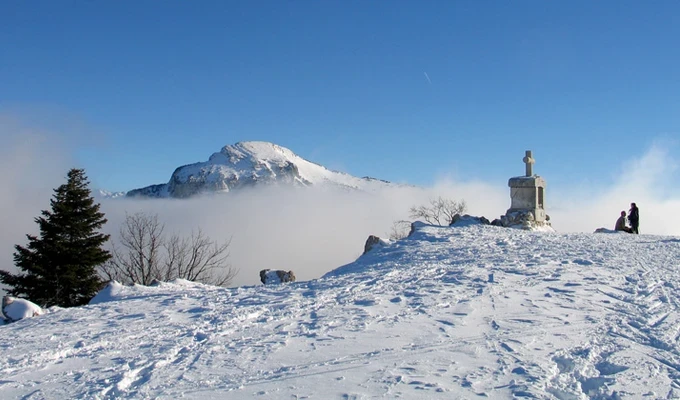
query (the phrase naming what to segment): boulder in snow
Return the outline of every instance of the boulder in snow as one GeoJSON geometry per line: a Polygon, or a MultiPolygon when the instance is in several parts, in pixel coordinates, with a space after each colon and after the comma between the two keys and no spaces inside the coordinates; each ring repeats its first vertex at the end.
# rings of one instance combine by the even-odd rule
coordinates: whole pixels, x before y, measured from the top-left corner
{"type": "Polygon", "coordinates": [[[483,216],[479,217],[472,216],[467,214],[461,216],[460,214],[455,214],[452,218],[452,220],[449,226],[464,226],[480,224],[485,225],[489,225],[492,223],[488,219],[483,216]]]}
{"type": "Polygon", "coordinates": [[[376,246],[378,245],[382,246],[390,243],[389,242],[389,241],[382,239],[379,237],[372,235],[370,235],[367,239],[365,243],[363,255],[367,253],[376,246]]]}
{"type": "Polygon", "coordinates": [[[513,211],[509,211],[501,217],[502,226],[507,227],[533,231],[554,232],[550,222],[550,217],[546,214],[544,220],[536,220],[534,213],[534,211],[526,210],[515,210],[513,211]]]}
{"type": "Polygon", "coordinates": [[[11,322],[17,321],[25,318],[29,318],[45,314],[41,307],[27,300],[4,295],[2,302],[2,311],[7,320],[11,322]]]}
{"type": "Polygon", "coordinates": [[[503,227],[503,224],[501,220],[501,219],[496,218],[498,219],[495,219],[489,223],[493,226],[496,226],[503,227]]]}
{"type": "Polygon", "coordinates": [[[266,285],[269,284],[275,284],[289,282],[295,282],[296,278],[292,270],[290,271],[276,270],[264,269],[259,272],[261,282],[266,285]]]}

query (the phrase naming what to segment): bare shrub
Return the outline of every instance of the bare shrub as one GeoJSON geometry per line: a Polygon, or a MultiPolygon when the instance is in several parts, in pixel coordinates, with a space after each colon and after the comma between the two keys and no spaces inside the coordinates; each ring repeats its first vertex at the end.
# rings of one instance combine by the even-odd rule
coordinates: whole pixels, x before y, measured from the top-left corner
{"type": "Polygon", "coordinates": [[[394,221],[390,232],[387,237],[392,240],[397,240],[402,239],[408,236],[409,232],[410,232],[411,222],[406,220],[398,220],[394,221]]]}
{"type": "Polygon", "coordinates": [[[429,205],[414,206],[410,208],[410,217],[416,219],[422,219],[429,224],[443,226],[450,224],[454,215],[464,213],[467,209],[466,201],[462,200],[458,201],[449,199],[445,199],[440,196],[436,199],[432,199],[429,201],[429,205]]]}
{"type": "Polygon", "coordinates": [[[142,212],[126,216],[120,230],[120,245],[112,245],[112,258],[100,268],[101,274],[107,279],[129,284],[149,285],[155,280],[166,281],[179,278],[213,285],[226,286],[234,279],[238,272],[226,262],[229,256],[228,250],[231,240],[220,244],[210,239],[199,229],[193,232],[189,238],[183,238],[175,234],[166,239],[164,234],[165,226],[158,219],[158,215],[150,215],[142,212]]]}

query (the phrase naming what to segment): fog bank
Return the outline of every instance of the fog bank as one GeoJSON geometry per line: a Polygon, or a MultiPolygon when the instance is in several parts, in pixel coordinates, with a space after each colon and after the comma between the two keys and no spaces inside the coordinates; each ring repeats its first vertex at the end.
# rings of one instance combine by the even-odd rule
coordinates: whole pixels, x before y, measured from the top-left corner
{"type": "Polygon", "coordinates": [[[455,188],[439,186],[436,190],[411,187],[390,188],[376,194],[324,188],[256,188],[223,195],[209,196],[186,200],[158,200],[114,199],[101,203],[109,221],[106,228],[116,237],[116,228],[125,219],[125,213],[141,212],[159,215],[159,219],[165,223],[167,232],[189,236],[192,229],[200,228],[213,239],[221,242],[231,238],[230,259],[232,266],[241,270],[233,284],[240,285],[259,284],[259,271],[263,268],[293,270],[300,281],[319,277],[330,270],[354,260],[361,255],[366,238],[370,235],[388,237],[394,221],[408,219],[410,206],[425,203],[431,198],[441,195],[456,199],[466,198],[471,213],[483,213],[495,208],[494,200],[501,194],[481,184],[464,184],[455,188]]]}

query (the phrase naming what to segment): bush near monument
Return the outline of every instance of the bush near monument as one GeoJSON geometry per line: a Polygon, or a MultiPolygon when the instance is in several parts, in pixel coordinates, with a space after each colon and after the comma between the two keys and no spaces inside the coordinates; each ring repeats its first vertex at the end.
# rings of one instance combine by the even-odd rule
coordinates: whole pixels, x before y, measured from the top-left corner
{"type": "Polygon", "coordinates": [[[412,206],[409,211],[412,219],[422,219],[429,224],[433,225],[444,226],[450,225],[455,214],[463,214],[467,209],[467,203],[463,200],[457,201],[439,196],[437,199],[430,199],[429,205],[412,206]]]}

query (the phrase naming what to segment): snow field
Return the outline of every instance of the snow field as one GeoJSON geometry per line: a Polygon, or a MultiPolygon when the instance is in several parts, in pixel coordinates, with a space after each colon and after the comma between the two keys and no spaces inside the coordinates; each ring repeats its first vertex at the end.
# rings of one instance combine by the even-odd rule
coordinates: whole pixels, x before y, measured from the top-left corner
{"type": "Polygon", "coordinates": [[[529,398],[554,399],[680,398],[680,363],[678,301],[680,239],[669,237],[620,234],[565,234],[530,232],[487,226],[447,227],[423,226],[406,239],[376,249],[317,280],[283,285],[218,288],[181,281],[150,287],[109,286],[93,304],[82,308],[49,310],[46,315],[0,327],[1,337],[13,339],[0,341],[0,390],[3,398],[162,398],[214,399],[235,398],[384,399],[529,398]]]}

